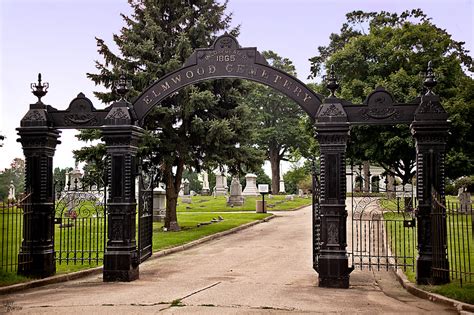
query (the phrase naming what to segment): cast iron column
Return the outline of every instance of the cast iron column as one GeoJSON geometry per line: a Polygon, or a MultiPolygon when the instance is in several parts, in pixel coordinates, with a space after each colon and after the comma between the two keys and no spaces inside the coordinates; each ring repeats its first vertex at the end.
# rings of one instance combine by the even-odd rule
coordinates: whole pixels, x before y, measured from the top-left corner
{"type": "Polygon", "coordinates": [[[131,81],[127,81],[123,72],[115,84],[116,92],[121,96],[121,100],[113,104],[105,119],[106,124],[102,129],[103,138],[107,148],[108,161],[109,191],[107,205],[107,233],[108,237],[106,251],[104,255],[103,281],[132,281],[139,278],[139,257],[136,239],[136,213],[137,203],[135,195],[135,177],[137,173],[137,156],[138,145],[143,133],[143,129],[135,125],[136,117],[131,105],[125,99],[131,81]]]}
{"type": "Polygon", "coordinates": [[[104,258],[103,281],[131,281],[139,278],[139,258],[137,250],[136,235],[136,209],[137,203],[135,197],[135,179],[137,163],[136,158],[138,143],[142,135],[143,131],[139,126],[122,125],[124,126],[105,126],[102,130],[109,158],[108,169],[110,187],[107,204],[108,228],[108,237],[107,246],[104,258]]]}
{"type": "Polygon", "coordinates": [[[21,121],[21,127],[17,129],[20,137],[17,141],[21,142],[25,158],[25,194],[31,193],[30,197],[26,198],[24,205],[23,238],[18,259],[18,273],[27,276],[41,278],[47,277],[55,274],[56,270],[54,254],[54,210],[53,177],[53,158],[56,146],[59,142],[60,133],[57,129],[50,127],[52,124],[48,115],[47,105],[41,103],[41,97],[45,95],[48,85],[42,83],[40,74],[38,84],[32,84],[33,92],[38,98],[38,103],[30,105],[30,109],[21,121]]]}
{"type": "Polygon", "coordinates": [[[348,266],[348,261],[346,237],[346,228],[347,214],[345,202],[346,196],[346,168],[345,155],[349,133],[349,125],[346,114],[339,99],[335,98],[334,92],[337,87],[332,69],[328,87],[332,91],[331,95],[320,107],[316,116],[316,136],[320,146],[320,204],[321,236],[320,251],[318,259],[319,287],[349,288],[349,275],[352,270],[348,266]]]}
{"type": "Polygon", "coordinates": [[[422,98],[419,106],[415,113],[414,121],[411,125],[411,129],[416,145],[417,188],[418,208],[417,212],[418,232],[417,284],[440,284],[449,282],[447,247],[446,214],[443,208],[440,213],[432,214],[432,189],[436,190],[441,197],[441,203],[445,204],[445,195],[444,188],[445,184],[444,167],[444,162],[449,125],[447,120],[448,115],[442,106],[438,97],[430,91],[436,84],[432,71],[430,63],[425,84],[429,91],[422,98]]]}

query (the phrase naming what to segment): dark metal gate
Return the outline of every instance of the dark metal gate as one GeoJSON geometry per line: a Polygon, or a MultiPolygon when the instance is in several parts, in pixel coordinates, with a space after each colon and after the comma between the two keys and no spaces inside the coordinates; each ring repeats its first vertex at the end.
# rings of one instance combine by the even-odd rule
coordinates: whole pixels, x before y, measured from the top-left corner
{"type": "Polygon", "coordinates": [[[142,169],[138,177],[138,185],[139,189],[138,194],[138,246],[140,261],[140,263],[144,261],[152,255],[153,218],[153,173],[142,169]]]}
{"type": "Polygon", "coordinates": [[[54,237],[55,259],[57,264],[79,264],[83,265],[90,264],[94,264],[98,265],[102,263],[106,246],[107,236],[107,178],[104,174],[100,174],[94,178],[88,181],[88,184],[79,182],[78,178],[72,178],[66,182],[55,182],[55,193],[54,202],[55,216],[54,220],[55,226],[54,237]]]}
{"type": "Polygon", "coordinates": [[[357,172],[351,164],[350,175],[352,186],[350,202],[351,206],[351,225],[349,235],[351,263],[354,268],[362,269],[377,270],[393,268],[409,269],[414,270],[416,261],[417,247],[416,218],[413,209],[413,189],[408,185],[403,187],[395,185],[393,189],[389,188],[386,181],[384,186],[377,184],[377,192],[362,191],[362,183],[370,183],[361,171],[361,166],[357,172]],[[354,190],[354,174],[356,186],[361,185],[354,190]],[[408,206],[404,206],[406,200],[408,206]]]}

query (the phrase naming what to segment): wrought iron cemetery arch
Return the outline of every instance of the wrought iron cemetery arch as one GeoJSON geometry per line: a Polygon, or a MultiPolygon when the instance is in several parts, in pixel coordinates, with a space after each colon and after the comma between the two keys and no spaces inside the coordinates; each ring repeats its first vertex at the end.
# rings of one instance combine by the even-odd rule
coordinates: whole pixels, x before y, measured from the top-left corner
{"type": "MultiPolygon", "coordinates": [[[[241,48],[234,37],[226,34],[217,39],[210,49],[197,49],[180,69],[167,75],[151,85],[131,105],[124,98],[101,110],[95,109],[91,101],[81,93],[72,101],[66,110],[58,110],[42,103],[41,99],[46,93],[48,86],[39,82],[32,87],[39,101],[32,105],[21,121],[21,127],[17,129],[26,159],[26,188],[32,190],[31,212],[25,213],[25,225],[24,238],[19,256],[19,262],[31,258],[29,263],[21,264],[20,273],[40,277],[48,276],[55,273],[53,238],[54,232],[53,223],[52,160],[61,129],[101,128],[110,160],[108,166],[110,193],[107,205],[108,215],[108,235],[107,248],[104,258],[104,281],[130,281],[138,278],[140,261],[135,238],[135,220],[136,207],[134,178],[137,148],[143,130],[140,126],[149,111],[164,98],[186,86],[200,81],[223,78],[238,78],[251,80],[267,85],[293,99],[315,121],[316,137],[320,144],[320,158],[321,168],[319,206],[314,210],[313,237],[314,268],[319,272],[319,286],[345,288],[349,287],[349,268],[346,247],[346,208],[345,155],[350,126],[361,124],[387,124],[402,123],[411,124],[411,129],[416,141],[417,153],[417,180],[419,184],[417,194],[419,202],[418,228],[419,238],[418,279],[420,283],[433,281],[432,225],[430,219],[431,185],[444,195],[444,153],[448,127],[447,115],[441,105],[438,97],[430,91],[434,84],[432,73],[428,75],[425,85],[428,89],[428,93],[410,103],[402,104],[395,103],[391,94],[380,87],[376,89],[363,104],[355,105],[336,97],[334,93],[338,86],[332,68],[328,86],[331,95],[324,99],[294,77],[270,66],[255,48],[241,48]]],[[[124,96],[127,91],[126,80],[122,77],[117,87],[117,92],[124,96]]]]}

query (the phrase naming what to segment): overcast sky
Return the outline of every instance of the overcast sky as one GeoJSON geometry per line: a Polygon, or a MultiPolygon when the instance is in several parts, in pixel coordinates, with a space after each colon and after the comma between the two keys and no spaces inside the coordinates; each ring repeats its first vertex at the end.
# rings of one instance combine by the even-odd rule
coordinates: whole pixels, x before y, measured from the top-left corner
{"type": "MultiPolygon", "coordinates": [[[[127,0],[0,0],[0,134],[7,136],[0,151],[0,170],[8,167],[13,158],[23,156],[15,129],[31,104],[37,101],[31,93],[30,84],[36,81],[38,72],[42,73],[44,81],[50,82],[49,93],[43,98],[44,102],[58,109],[66,109],[70,101],[81,91],[91,99],[97,109],[103,106],[91,93],[99,88],[86,78],[86,73],[95,71],[94,60],[100,59],[94,37],[102,38],[112,46],[112,33],[117,33],[124,24],[119,13],[131,13],[127,0]]],[[[345,19],[345,13],[355,10],[400,12],[407,9],[420,8],[440,27],[445,28],[457,40],[466,41],[466,49],[473,50],[474,9],[473,0],[422,1],[418,0],[376,1],[361,0],[355,1],[317,0],[229,0],[228,12],[233,12],[233,25],[241,24],[240,44],[245,47],[257,47],[259,51],[273,50],[282,56],[290,58],[295,64],[299,78],[307,83],[310,65],[308,59],[316,54],[318,46],[327,45],[331,32],[338,32],[345,19]]],[[[75,131],[65,130],[61,137],[62,144],[57,147],[53,165],[60,167],[74,166],[72,150],[85,145],[74,138],[75,131]]]]}

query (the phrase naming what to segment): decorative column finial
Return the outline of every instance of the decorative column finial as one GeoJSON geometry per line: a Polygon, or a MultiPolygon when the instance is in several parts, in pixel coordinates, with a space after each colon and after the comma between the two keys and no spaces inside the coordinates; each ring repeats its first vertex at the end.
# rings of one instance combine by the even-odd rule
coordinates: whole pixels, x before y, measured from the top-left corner
{"type": "Polygon", "coordinates": [[[426,95],[431,95],[435,94],[432,91],[432,90],[437,84],[432,66],[432,62],[431,59],[428,63],[428,67],[426,73],[424,83],[423,83],[427,90],[426,95]]]}
{"type": "Polygon", "coordinates": [[[47,94],[47,90],[49,87],[49,83],[46,82],[42,83],[41,73],[39,73],[38,76],[38,82],[36,83],[31,83],[30,86],[32,90],[32,92],[37,98],[38,96],[38,103],[42,104],[41,98],[47,94]]]}
{"type": "Polygon", "coordinates": [[[126,77],[125,73],[122,69],[119,79],[114,82],[114,86],[116,90],[116,91],[120,96],[121,97],[120,100],[124,100],[125,99],[125,95],[129,92],[132,82],[131,80],[127,80],[126,77]]]}
{"type": "Polygon", "coordinates": [[[330,97],[335,97],[335,92],[339,87],[335,73],[335,67],[333,63],[330,68],[329,76],[327,82],[328,80],[327,86],[326,84],[327,89],[331,91],[330,97]]]}

